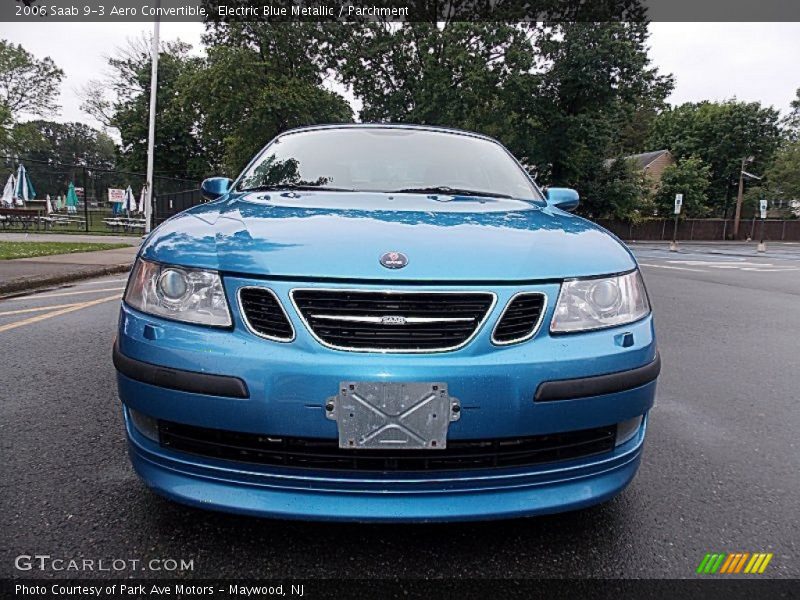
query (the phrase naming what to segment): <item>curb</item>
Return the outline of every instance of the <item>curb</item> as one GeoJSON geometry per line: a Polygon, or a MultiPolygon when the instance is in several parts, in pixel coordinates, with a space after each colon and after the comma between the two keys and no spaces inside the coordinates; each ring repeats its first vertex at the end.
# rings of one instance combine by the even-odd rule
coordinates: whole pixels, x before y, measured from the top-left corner
{"type": "Polygon", "coordinates": [[[66,273],[50,276],[31,278],[20,278],[4,282],[0,282],[0,298],[13,294],[21,292],[26,292],[61,284],[108,275],[120,273],[129,271],[132,267],[132,263],[124,263],[115,265],[100,267],[93,269],[78,272],[66,273]]]}

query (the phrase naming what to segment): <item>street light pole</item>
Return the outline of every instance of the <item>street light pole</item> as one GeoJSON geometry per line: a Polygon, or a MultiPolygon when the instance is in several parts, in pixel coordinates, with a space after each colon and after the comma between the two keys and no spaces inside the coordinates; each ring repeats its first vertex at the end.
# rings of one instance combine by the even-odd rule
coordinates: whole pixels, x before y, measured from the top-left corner
{"type": "MultiPolygon", "coordinates": [[[[149,117],[148,146],[146,184],[145,223],[145,234],[150,233],[152,226],[154,155],[155,127],[157,87],[158,64],[160,41],[160,18],[156,16],[154,26],[152,45],[151,87],[150,92],[149,117]]],[[[156,7],[160,8],[161,0],[157,0],[156,7]]]]}

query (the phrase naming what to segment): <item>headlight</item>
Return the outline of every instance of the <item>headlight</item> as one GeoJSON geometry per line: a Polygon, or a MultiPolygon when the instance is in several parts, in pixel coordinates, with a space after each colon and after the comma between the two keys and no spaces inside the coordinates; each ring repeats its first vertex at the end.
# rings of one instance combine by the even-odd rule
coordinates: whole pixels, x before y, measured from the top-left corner
{"type": "Polygon", "coordinates": [[[589,330],[621,325],[641,319],[651,311],[641,276],[638,270],[618,277],[573,280],[565,281],[562,286],[551,325],[551,332],[564,333],[589,330]]]}
{"type": "Polygon", "coordinates": [[[230,326],[232,322],[221,279],[215,271],[168,266],[144,260],[138,259],[134,267],[124,298],[125,302],[135,309],[154,315],[176,320],[206,325],[223,327],[230,326]]]}

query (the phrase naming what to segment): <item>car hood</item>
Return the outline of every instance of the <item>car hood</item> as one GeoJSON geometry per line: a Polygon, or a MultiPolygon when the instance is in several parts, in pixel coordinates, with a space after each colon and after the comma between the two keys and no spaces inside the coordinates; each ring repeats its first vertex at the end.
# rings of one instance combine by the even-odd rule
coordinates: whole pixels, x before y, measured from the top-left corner
{"type": "Polygon", "coordinates": [[[598,275],[623,272],[635,268],[635,262],[627,248],[604,229],[580,217],[534,202],[510,199],[431,195],[325,192],[252,193],[232,196],[188,210],[165,222],[152,233],[141,248],[142,257],[166,263],[213,269],[229,273],[317,279],[460,281],[522,281],[598,275]],[[380,256],[389,251],[403,252],[409,260],[406,268],[389,270],[379,263],[380,256]]]}

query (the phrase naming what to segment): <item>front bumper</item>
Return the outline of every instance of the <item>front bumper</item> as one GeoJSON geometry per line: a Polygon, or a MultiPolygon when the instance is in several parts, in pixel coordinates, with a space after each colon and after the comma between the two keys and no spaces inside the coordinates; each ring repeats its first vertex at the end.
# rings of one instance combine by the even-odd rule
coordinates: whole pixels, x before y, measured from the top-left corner
{"type": "MultiPolygon", "coordinates": [[[[574,431],[618,423],[647,413],[655,400],[657,353],[651,317],[620,328],[568,336],[549,336],[545,326],[531,341],[499,348],[490,344],[491,327],[508,298],[522,288],[499,290],[495,312],[472,342],[460,350],[433,355],[367,354],[325,349],[310,336],[292,310],[288,311],[298,337],[290,345],[260,339],[247,332],[236,309],[232,331],[216,330],[167,321],[122,306],[116,357],[119,393],[125,409],[131,459],[139,475],[156,491],[182,502],[215,509],[283,518],[405,521],[483,519],[538,514],[574,509],[603,501],[620,492],[637,471],[646,428],[644,424],[631,440],[602,455],[527,467],[410,474],[342,472],[275,467],[215,459],[172,450],[144,437],[131,422],[127,408],[157,419],[201,427],[272,435],[336,439],[336,424],[324,416],[324,400],[337,392],[340,381],[447,381],[451,395],[459,399],[463,416],[449,427],[448,440],[502,438],[574,431]],[[213,385],[214,396],[192,386],[193,374],[213,385]],[[565,400],[563,391],[571,386],[581,392],[565,400]],[[609,385],[609,373],[614,381],[627,380],[630,387],[609,385]],[[650,374],[643,379],[629,376],[643,370],[650,374]],[[553,383],[546,397],[535,397],[553,383]]],[[[290,282],[268,282],[287,308],[290,282]]],[[[253,279],[226,278],[226,288],[231,298],[240,285],[253,285],[253,279]]],[[[557,298],[558,285],[530,286],[557,298]]],[[[549,306],[543,322],[549,324],[553,308],[549,306]]]]}
{"type": "Polygon", "coordinates": [[[511,518],[575,510],[603,502],[620,493],[634,477],[639,465],[646,428],[646,419],[635,437],[604,456],[586,460],[562,462],[536,468],[465,472],[432,475],[367,477],[354,474],[310,473],[299,470],[261,468],[257,465],[238,464],[166,451],[138,432],[125,411],[131,461],[137,473],[154,491],[170,499],[200,508],[272,518],[329,521],[392,522],[459,521],[511,518]]]}

